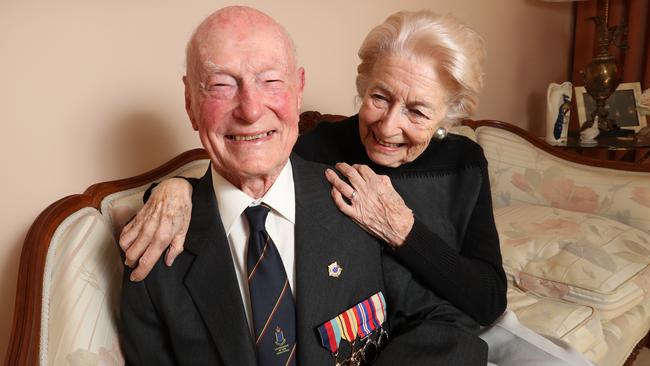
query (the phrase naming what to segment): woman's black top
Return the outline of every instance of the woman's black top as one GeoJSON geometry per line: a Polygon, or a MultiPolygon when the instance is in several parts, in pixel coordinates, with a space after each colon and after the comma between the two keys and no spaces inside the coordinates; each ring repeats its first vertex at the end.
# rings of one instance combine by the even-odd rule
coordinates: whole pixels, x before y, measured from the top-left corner
{"type": "Polygon", "coordinates": [[[304,159],[332,165],[338,162],[368,165],[375,173],[389,176],[394,187],[414,213],[415,223],[404,244],[392,253],[426,285],[483,325],[491,324],[505,310],[507,284],[501,260],[498,236],[494,221],[486,159],[480,146],[468,138],[452,134],[441,140],[432,139],[425,151],[412,162],[393,168],[377,165],[369,159],[361,142],[358,127],[358,116],[353,116],[341,122],[335,123],[320,122],[314,130],[300,136],[293,151],[304,159]]]}

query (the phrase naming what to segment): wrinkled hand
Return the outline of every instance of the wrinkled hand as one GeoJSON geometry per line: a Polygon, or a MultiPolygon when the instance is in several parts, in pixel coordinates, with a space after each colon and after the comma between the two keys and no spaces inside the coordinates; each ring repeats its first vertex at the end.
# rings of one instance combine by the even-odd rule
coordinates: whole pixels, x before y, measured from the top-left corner
{"type": "Polygon", "coordinates": [[[346,183],[331,169],[326,170],[326,177],[333,187],[331,193],[334,201],[339,209],[372,235],[384,241],[392,247],[398,247],[403,244],[413,225],[414,221],[413,213],[406,205],[404,201],[394,188],[388,176],[375,174],[367,165],[356,165],[351,166],[345,163],[337,163],[336,169],[346,176],[350,183],[346,183]],[[343,197],[348,198],[347,202],[343,197]]]}
{"type": "Polygon", "coordinates": [[[125,226],[120,235],[120,246],[125,253],[126,259],[125,264],[131,267],[138,266],[132,272],[130,281],[140,281],[147,276],[166,248],[165,263],[170,267],[174,260],[183,250],[183,246],[190,220],[192,203],[191,199],[192,187],[188,182],[181,178],[173,178],[161,182],[153,191],[148,201],[138,213],[132,221],[125,226]]]}

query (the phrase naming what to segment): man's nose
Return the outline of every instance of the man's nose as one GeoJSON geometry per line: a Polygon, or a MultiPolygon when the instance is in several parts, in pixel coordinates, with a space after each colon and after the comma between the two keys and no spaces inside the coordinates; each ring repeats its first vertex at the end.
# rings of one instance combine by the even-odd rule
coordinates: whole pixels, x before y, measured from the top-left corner
{"type": "Polygon", "coordinates": [[[239,104],[235,110],[235,117],[250,123],[256,122],[261,116],[262,112],[262,95],[256,85],[242,85],[239,94],[239,104]]]}

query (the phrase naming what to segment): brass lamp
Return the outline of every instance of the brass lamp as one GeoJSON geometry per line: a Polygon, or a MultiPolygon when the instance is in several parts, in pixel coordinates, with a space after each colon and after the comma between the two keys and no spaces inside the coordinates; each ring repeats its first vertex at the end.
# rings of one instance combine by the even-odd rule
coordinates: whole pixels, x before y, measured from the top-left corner
{"type": "Polygon", "coordinates": [[[608,112],[605,106],[607,100],[616,89],[620,83],[621,79],[616,60],[613,55],[609,52],[609,46],[613,43],[622,50],[627,49],[627,43],[626,39],[627,31],[627,26],[623,25],[619,26],[608,27],[609,7],[609,0],[605,0],[604,13],[602,17],[595,17],[589,18],[595,22],[597,29],[597,37],[598,53],[590,62],[581,73],[583,77],[587,93],[593,98],[596,103],[596,109],[592,114],[590,119],[583,124],[582,129],[591,127],[596,115],[598,116],[598,128],[606,135],[617,135],[624,134],[626,130],[621,130],[613,119],[608,118],[608,112]]]}

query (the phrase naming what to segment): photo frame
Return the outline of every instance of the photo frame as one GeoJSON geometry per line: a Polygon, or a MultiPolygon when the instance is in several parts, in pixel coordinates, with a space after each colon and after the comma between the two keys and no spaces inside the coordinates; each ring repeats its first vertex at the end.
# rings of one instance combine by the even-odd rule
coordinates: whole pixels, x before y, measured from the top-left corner
{"type": "MultiPolygon", "coordinates": [[[[637,109],[637,103],[641,94],[641,86],[639,82],[634,82],[630,83],[621,83],[616,90],[608,99],[606,103],[606,108],[609,112],[609,116],[617,122],[618,126],[624,129],[631,129],[637,132],[642,128],[647,126],[646,116],[640,113],[637,109]]],[[[579,86],[574,88],[577,111],[579,124],[582,126],[587,120],[591,118],[591,115],[596,108],[596,104],[592,97],[587,93],[584,86],[579,86]]]]}

